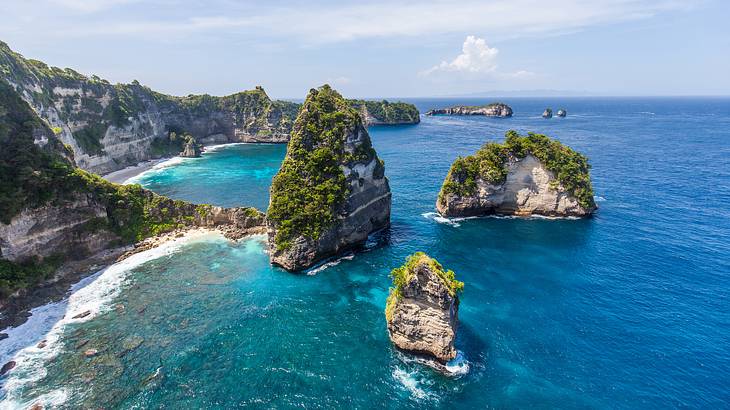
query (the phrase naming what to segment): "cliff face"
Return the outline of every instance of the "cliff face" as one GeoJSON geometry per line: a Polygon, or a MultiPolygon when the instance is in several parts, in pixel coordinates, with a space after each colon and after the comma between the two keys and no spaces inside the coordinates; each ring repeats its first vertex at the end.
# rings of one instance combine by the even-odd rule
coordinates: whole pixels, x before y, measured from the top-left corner
{"type": "Polygon", "coordinates": [[[463,283],[455,280],[453,271],[445,271],[438,262],[424,254],[419,252],[409,257],[405,265],[392,271],[394,284],[386,305],[386,317],[388,330],[391,341],[400,349],[414,353],[431,356],[443,363],[455,358],[457,354],[454,344],[458,323],[459,292],[463,289],[463,283]]]}
{"type": "Polygon", "coordinates": [[[506,144],[488,144],[473,156],[457,159],[452,166],[440,192],[436,207],[441,215],[451,217],[476,216],[490,214],[564,216],[588,216],[596,209],[586,158],[567,147],[542,135],[532,134],[522,138],[512,131],[507,134],[506,144]]]}
{"type": "Polygon", "coordinates": [[[95,76],[87,77],[72,70],[50,67],[39,61],[28,59],[14,52],[4,43],[0,42],[0,79],[11,85],[49,125],[61,141],[72,149],[78,166],[86,170],[97,173],[111,172],[148,159],[179,152],[182,147],[169,141],[169,132],[188,133],[203,143],[240,142],[286,142],[298,107],[295,103],[272,101],[261,87],[224,97],[200,96],[174,97],[158,93],[136,83],[114,85],[95,76]]]}
{"type": "Polygon", "coordinates": [[[436,109],[428,111],[425,115],[478,115],[494,117],[511,117],[513,113],[512,109],[508,105],[501,103],[493,103],[483,106],[457,106],[441,109],[436,109]]]}
{"type": "Polygon", "coordinates": [[[381,101],[351,100],[347,100],[352,107],[359,111],[364,123],[368,126],[377,125],[397,125],[418,124],[420,121],[420,115],[417,108],[412,104],[400,102],[392,103],[385,100],[381,101]]]}
{"type": "Polygon", "coordinates": [[[110,246],[129,244],[147,237],[185,227],[219,227],[230,237],[236,238],[253,231],[263,231],[264,215],[253,208],[237,208],[227,209],[206,205],[196,205],[159,196],[136,185],[122,186],[114,184],[74,166],[69,153],[47,126],[8,84],[0,82],[0,193],[0,297],[6,296],[16,290],[32,286],[54,270],[49,268],[67,260],[82,258],[110,246]]]}
{"type": "Polygon", "coordinates": [[[271,262],[292,271],[304,269],[323,259],[364,243],[370,233],[388,226],[390,219],[391,195],[388,181],[384,174],[384,166],[377,156],[361,118],[338,93],[327,86],[310,91],[297,119],[282,167],[272,182],[268,220],[270,254],[271,262]]]}

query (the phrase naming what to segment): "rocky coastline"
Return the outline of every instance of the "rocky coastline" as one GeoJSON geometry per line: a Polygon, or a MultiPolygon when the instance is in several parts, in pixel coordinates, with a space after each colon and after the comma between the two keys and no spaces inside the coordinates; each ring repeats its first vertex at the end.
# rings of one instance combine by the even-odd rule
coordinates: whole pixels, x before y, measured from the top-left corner
{"type": "Polygon", "coordinates": [[[73,70],[49,66],[39,61],[26,58],[10,49],[7,44],[0,42],[0,80],[12,86],[18,93],[50,127],[58,139],[72,150],[77,165],[88,172],[107,173],[148,160],[182,152],[186,140],[173,137],[188,134],[198,143],[206,145],[230,142],[262,142],[279,143],[287,141],[299,104],[291,102],[270,99],[262,87],[221,97],[206,95],[172,96],[159,93],[134,81],[129,84],[113,84],[96,76],[88,77],[73,70]]]}
{"type": "MultiPolygon", "coordinates": [[[[66,297],[72,285],[110,265],[121,262],[135,254],[156,248],[168,242],[189,236],[195,236],[207,234],[219,234],[231,241],[237,241],[253,235],[265,234],[266,227],[262,224],[245,228],[233,225],[221,225],[206,227],[183,227],[151,237],[130,245],[114,246],[102,250],[94,254],[79,260],[68,260],[56,269],[53,276],[37,284],[33,288],[20,290],[11,296],[0,301],[0,331],[9,327],[17,327],[26,322],[31,315],[30,311],[37,307],[61,300],[66,297]]],[[[4,334],[0,333],[0,341],[4,334]]]]}

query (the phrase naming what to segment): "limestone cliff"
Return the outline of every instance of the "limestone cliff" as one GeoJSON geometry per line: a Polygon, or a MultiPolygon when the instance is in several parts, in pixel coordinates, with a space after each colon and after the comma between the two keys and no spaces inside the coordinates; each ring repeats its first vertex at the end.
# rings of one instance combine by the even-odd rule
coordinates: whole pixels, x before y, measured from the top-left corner
{"type": "Polygon", "coordinates": [[[504,144],[488,143],[474,155],[458,159],[453,163],[440,192],[436,206],[441,215],[450,217],[476,216],[489,214],[563,216],[589,216],[595,209],[587,159],[582,155],[565,146],[542,135],[530,133],[526,136],[519,136],[515,131],[509,131],[504,144]]]}
{"type": "Polygon", "coordinates": [[[0,80],[12,85],[15,89],[48,124],[61,141],[73,151],[77,165],[83,169],[97,173],[107,173],[151,158],[177,154],[182,148],[179,142],[170,141],[170,133],[188,133],[201,143],[244,142],[286,142],[299,104],[282,101],[272,101],[261,87],[227,96],[192,95],[185,97],[175,97],[155,92],[135,82],[128,84],[112,84],[96,76],[87,77],[73,70],[50,67],[39,61],[25,58],[0,41],[0,80]]]}
{"type": "Polygon", "coordinates": [[[431,356],[443,363],[455,358],[457,354],[454,344],[458,325],[459,294],[465,284],[456,280],[452,271],[447,271],[435,260],[420,251],[408,257],[406,264],[392,271],[393,284],[386,305],[385,311],[388,331],[391,341],[400,349],[414,353],[431,356]]]}
{"type": "Polygon", "coordinates": [[[512,109],[508,105],[501,103],[492,103],[484,106],[457,106],[440,109],[434,109],[427,112],[426,115],[477,115],[495,117],[511,117],[513,113],[512,109]]]}
{"type": "Polygon", "coordinates": [[[388,227],[390,219],[391,195],[388,180],[384,174],[384,166],[372,147],[369,135],[359,114],[335,91],[326,85],[310,91],[296,120],[285,158],[272,183],[268,216],[268,230],[271,262],[292,271],[304,269],[323,259],[364,243],[370,233],[388,227]]]}
{"type": "Polygon", "coordinates": [[[420,121],[420,115],[417,108],[412,104],[401,102],[390,102],[386,100],[380,101],[354,100],[347,100],[352,107],[359,111],[364,123],[368,126],[379,125],[397,125],[418,124],[420,121]]]}
{"type": "Polygon", "coordinates": [[[180,228],[197,226],[206,227],[220,227],[229,237],[239,237],[248,232],[263,230],[264,215],[253,208],[225,209],[208,205],[196,205],[159,196],[136,185],[116,185],[74,166],[71,156],[47,125],[15,91],[10,85],[0,82],[0,202],[0,301],[15,290],[31,287],[52,273],[54,268],[64,261],[82,258],[111,246],[129,244],[144,238],[180,228]]]}

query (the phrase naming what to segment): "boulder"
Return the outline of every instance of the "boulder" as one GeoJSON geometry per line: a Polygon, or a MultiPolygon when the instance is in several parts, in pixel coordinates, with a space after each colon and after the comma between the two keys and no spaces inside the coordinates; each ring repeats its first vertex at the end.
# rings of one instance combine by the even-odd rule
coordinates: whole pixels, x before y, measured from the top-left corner
{"type": "Polygon", "coordinates": [[[0,376],[4,375],[5,374],[11,370],[16,366],[16,362],[11,360],[3,365],[1,369],[0,367],[0,376]]]}

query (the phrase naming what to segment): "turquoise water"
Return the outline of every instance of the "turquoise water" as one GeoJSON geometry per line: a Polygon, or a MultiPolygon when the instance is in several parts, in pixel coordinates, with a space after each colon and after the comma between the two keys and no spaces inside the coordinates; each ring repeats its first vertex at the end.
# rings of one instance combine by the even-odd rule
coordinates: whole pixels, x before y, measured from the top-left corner
{"type": "MultiPolygon", "coordinates": [[[[507,102],[516,110],[515,118],[427,117],[417,126],[370,129],[373,144],[384,161],[393,192],[392,228],[370,249],[310,275],[288,273],[269,265],[261,236],[233,244],[218,237],[202,237],[90,279],[79,292],[100,305],[89,320],[66,321],[48,334],[57,336],[51,360],[30,349],[16,355],[29,358],[4,379],[5,406],[44,400],[68,407],[157,408],[299,407],[410,408],[722,408],[730,402],[730,318],[728,299],[730,264],[730,99],[573,99],[562,101],[516,99],[507,102]],[[589,156],[600,212],[587,220],[507,219],[489,218],[438,223],[431,214],[442,179],[454,157],[475,151],[484,141],[497,140],[510,128],[548,133],[589,156]],[[444,376],[395,351],[388,341],[383,311],[391,270],[416,249],[426,251],[454,271],[466,284],[461,305],[457,346],[469,362],[469,373],[455,377],[444,376]],[[538,115],[547,106],[568,108],[567,119],[542,120],[538,115]],[[83,358],[83,350],[98,349],[95,357],[83,358]]],[[[234,145],[140,176],[143,185],[173,197],[230,206],[268,204],[267,187],[285,151],[282,146],[234,145]]],[[[414,100],[422,111],[458,101],[414,100]]],[[[74,313],[86,305],[73,300],[55,310],[74,313]]],[[[0,346],[8,351],[13,332],[0,346]]],[[[45,336],[26,337],[31,345],[45,336]]]]}

